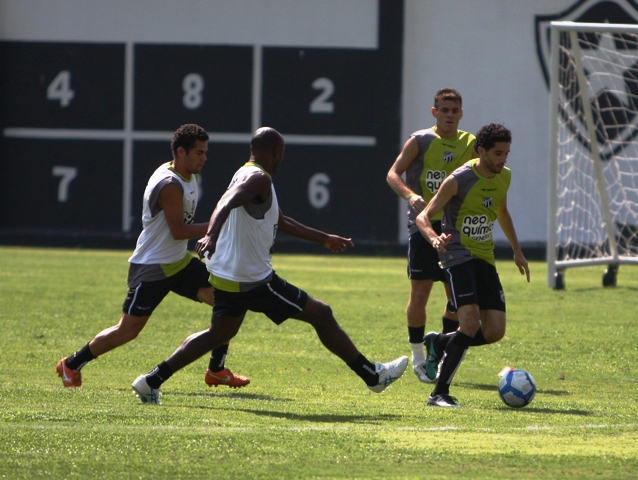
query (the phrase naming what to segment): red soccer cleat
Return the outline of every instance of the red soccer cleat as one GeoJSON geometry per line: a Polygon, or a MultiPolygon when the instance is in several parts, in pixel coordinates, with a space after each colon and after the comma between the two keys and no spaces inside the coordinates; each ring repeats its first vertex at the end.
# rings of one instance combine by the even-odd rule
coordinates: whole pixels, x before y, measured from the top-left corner
{"type": "Polygon", "coordinates": [[[233,388],[239,388],[247,385],[251,382],[249,378],[241,375],[233,374],[228,368],[217,372],[213,372],[208,368],[205,375],[205,383],[210,386],[226,385],[233,388]]]}
{"type": "Polygon", "coordinates": [[[70,369],[66,364],[67,358],[64,358],[58,362],[56,366],[56,372],[62,379],[64,387],[80,387],[82,383],[81,372],[70,369]]]}

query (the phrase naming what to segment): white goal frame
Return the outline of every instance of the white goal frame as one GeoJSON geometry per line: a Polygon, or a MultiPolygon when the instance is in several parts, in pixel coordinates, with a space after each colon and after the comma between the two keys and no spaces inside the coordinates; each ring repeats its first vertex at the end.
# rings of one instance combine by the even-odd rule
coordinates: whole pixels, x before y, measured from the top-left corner
{"type": "MultiPolygon", "coordinates": [[[[620,264],[638,264],[638,255],[619,253],[619,238],[610,208],[606,182],[599,147],[587,80],[581,58],[581,49],[577,34],[598,33],[625,34],[638,35],[638,25],[564,22],[551,22],[551,62],[550,85],[550,141],[548,213],[548,240],[546,253],[548,268],[547,284],[552,288],[561,289],[565,286],[564,273],[567,268],[596,265],[607,265],[608,267],[603,277],[603,286],[615,286],[617,271],[620,264]],[[578,84],[585,87],[577,91],[581,98],[579,105],[582,109],[586,131],[580,131],[576,133],[587,140],[591,157],[602,220],[601,229],[606,238],[604,246],[585,258],[575,258],[560,251],[558,228],[559,196],[559,128],[570,120],[562,120],[561,88],[559,83],[561,47],[560,42],[561,35],[568,35],[573,54],[572,58],[578,84]]],[[[636,62],[638,62],[638,50],[636,50],[636,62]]],[[[616,161],[613,155],[608,161],[616,161]]]]}

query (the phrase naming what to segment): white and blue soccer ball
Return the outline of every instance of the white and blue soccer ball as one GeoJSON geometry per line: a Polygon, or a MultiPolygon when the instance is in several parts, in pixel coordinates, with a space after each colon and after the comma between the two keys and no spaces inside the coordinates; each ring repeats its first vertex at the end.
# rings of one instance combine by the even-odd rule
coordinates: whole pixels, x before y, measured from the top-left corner
{"type": "Polygon", "coordinates": [[[536,384],[534,378],[526,371],[518,369],[513,369],[502,376],[499,382],[498,389],[499,394],[504,403],[511,407],[520,408],[530,404],[536,393],[536,384]]]}

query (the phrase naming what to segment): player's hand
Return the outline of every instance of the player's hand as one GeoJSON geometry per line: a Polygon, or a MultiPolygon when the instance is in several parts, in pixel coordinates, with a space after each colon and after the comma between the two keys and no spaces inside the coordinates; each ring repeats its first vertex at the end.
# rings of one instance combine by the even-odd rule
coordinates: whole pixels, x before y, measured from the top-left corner
{"type": "Polygon", "coordinates": [[[207,235],[200,239],[196,242],[195,249],[200,259],[204,258],[208,259],[211,258],[215,251],[216,247],[216,240],[207,235]]]}
{"type": "Polygon", "coordinates": [[[335,235],[329,234],[326,240],[321,244],[325,247],[331,251],[336,253],[345,251],[349,247],[354,247],[354,243],[352,242],[351,238],[346,238],[335,235]]]}
{"type": "Polygon", "coordinates": [[[530,280],[530,273],[528,263],[522,252],[515,252],[514,259],[515,263],[519,270],[522,275],[526,275],[527,281],[529,284],[530,280]]]}
{"type": "Polygon", "coordinates": [[[408,202],[409,206],[418,214],[426,207],[426,203],[422,197],[418,195],[414,194],[409,198],[408,202]]]}
{"type": "Polygon", "coordinates": [[[445,252],[447,248],[445,248],[451,239],[453,237],[449,234],[447,234],[443,233],[432,241],[432,245],[437,251],[441,252],[445,252]]]}

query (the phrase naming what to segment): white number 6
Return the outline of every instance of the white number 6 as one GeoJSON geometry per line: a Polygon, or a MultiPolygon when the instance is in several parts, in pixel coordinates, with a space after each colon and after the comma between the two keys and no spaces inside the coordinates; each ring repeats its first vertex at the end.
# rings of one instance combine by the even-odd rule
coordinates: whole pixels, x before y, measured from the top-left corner
{"type": "Polygon", "coordinates": [[[308,186],[308,196],[311,206],[317,209],[323,208],[330,202],[330,193],[328,186],[330,183],[330,179],[328,175],[324,173],[317,173],[310,178],[308,186]]]}

